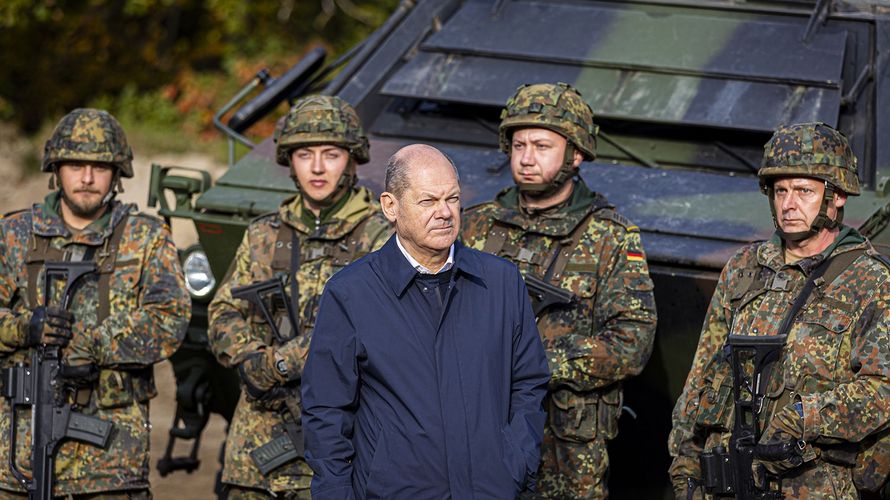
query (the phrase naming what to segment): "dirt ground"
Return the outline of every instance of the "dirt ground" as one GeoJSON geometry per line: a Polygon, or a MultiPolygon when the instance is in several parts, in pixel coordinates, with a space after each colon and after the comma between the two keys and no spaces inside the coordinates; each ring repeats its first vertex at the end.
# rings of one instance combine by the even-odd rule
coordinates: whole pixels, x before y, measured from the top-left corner
{"type": "MultiPolygon", "coordinates": [[[[156,464],[166,448],[168,432],[175,413],[175,383],[170,362],[163,362],[154,367],[159,396],[150,402],[152,428],[151,439],[151,482],[154,498],[162,500],[183,498],[199,500],[216,498],[213,492],[214,478],[219,467],[218,456],[221,444],[225,437],[225,420],[218,415],[212,415],[209,423],[202,436],[200,452],[201,467],[193,473],[175,472],[162,479],[156,470],[156,464]]],[[[22,172],[25,155],[29,145],[25,140],[12,134],[8,128],[0,124],[0,181],[0,214],[26,207],[41,200],[48,192],[46,175],[23,176],[22,172]]],[[[207,169],[215,179],[224,171],[224,165],[217,164],[208,156],[195,154],[181,155],[157,155],[150,157],[140,157],[137,150],[134,165],[135,176],[131,179],[123,179],[125,192],[118,198],[125,202],[135,202],[145,212],[155,214],[155,210],[146,208],[151,163],[157,163],[207,169]]],[[[174,241],[182,247],[195,241],[194,231],[190,224],[173,222],[174,241]]],[[[180,442],[174,453],[175,457],[185,455],[191,450],[191,442],[180,442]]]]}

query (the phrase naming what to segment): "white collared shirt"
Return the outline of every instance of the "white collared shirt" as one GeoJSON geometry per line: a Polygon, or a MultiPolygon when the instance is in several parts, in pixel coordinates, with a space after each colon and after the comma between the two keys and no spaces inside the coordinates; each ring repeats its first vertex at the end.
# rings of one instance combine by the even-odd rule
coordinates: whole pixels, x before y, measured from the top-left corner
{"type": "Polygon", "coordinates": [[[398,248],[409,263],[416,271],[422,274],[436,274],[450,270],[453,266],[454,260],[454,243],[450,246],[448,258],[442,268],[435,272],[430,270],[421,264],[408,253],[401,243],[397,234],[396,239],[398,248]]]}

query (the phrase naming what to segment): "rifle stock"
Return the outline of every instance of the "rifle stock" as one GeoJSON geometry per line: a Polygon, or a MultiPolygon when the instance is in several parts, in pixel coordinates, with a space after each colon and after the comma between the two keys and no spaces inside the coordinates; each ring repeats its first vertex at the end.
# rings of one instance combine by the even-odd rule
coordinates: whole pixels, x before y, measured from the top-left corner
{"type": "Polygon", "coordinates": [[[785,344],[787,335],[763,336],[729,335],[726,343],[732,371],[733,385],[734,421],[728,451],[721,446],[701,455],[702,485],[707,492],[716,496],[734,496],[741,499],[782,499],[782,492],[758,488],[755,483],[752,468],[755,447],[758,443],[762,433],[759,418],[766,389],[772,370],[785,344]],[[745,368],[750,360],[750,377],[746,372],[745,368]]]}
{"type": "Polygon", "coordinates": [[[577,296],[570,291],[552,284],[536,276],[529,274],[524,278],[532,303],[533,310],[536,317],[549,307],[556,305],[569,306],[577,302],[577,296]]]}

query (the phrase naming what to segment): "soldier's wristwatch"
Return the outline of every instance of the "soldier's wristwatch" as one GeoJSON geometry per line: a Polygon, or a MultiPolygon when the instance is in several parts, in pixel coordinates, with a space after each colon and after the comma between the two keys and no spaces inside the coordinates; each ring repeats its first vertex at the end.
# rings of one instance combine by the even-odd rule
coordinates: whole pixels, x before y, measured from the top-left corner
{"type": "Polygon", "coordinates": [[[275,356],[275,360],[274,364],[276,369],[280,375],[286,378],[288,373],[287,365],[284,358],[280,354],[276,352],[274,356],[275,356]]]}

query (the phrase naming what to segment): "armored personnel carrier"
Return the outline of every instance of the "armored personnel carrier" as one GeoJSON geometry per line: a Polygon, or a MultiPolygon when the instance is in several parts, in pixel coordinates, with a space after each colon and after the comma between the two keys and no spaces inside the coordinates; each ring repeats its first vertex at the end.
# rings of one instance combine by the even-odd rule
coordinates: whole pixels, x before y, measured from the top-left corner
{"type": "MultiPolygon", "coordinates": [[[[360,183],[380,192],[387,158],[401,146],[419,141],[444,149],[459,167],[466,206],[487,200],[512,182],[508,159],[496,149],[500,108],[520,83],[565,81],[579,89],[594,111],[599,128],[597,160],[582,164],[581,176],[640,227],[654,281],[659,321],[655,350],[643,374],[628,382],[619,437],[612,444],[611,492],[616,499],[669,497],[667,440],[672,406],[684,383],[706,308],[722,266],[738,247],[772,235],[771,213],[755,177],[764,143],[779,124],[820,120],[845,132],[858,156],[863,195],[848,202],[845,221],[880,243],[887,243],[890,208],[890,81],[887,77],[890,28],[882,2],[817,0],[757,1],[404,0],[381,28],[343,58],[326,66],[319,48],[278,79],[261,74],[217,116],[235,108],[247,93],[265,81],[266,87],[220,124],[232,140],[251,147],[215,184],[207,174],[169,166],[154,165],[151,204],[158,204],[163,217],[193,220],[200,244],[182,251],[183,263],[195,310],[187,348],[200,350],[206,324],[206,305],[227,269],[246,225],[254,216],[273,211],[294,189],[287,170],[275,164],[272,137],[254,145],[240,133],[282,102],[308,92],[335,93],[355,106],[371,139],[371,162],[358,168],[360,183]]],[[[232,400],[231,390],[213,386],[201,394],[221,413],[232,400]]],[[[181,385],[181,409],[197,408],[187,386],[181,385]]],[[[176,368],[181,384],[188,382],[188,370],[176,368]]],[[[191,387],[209,387],[197,375],[191,387]]],[[[192,419],[192,430],[200,430],[200,419],[192,419]]]]}

